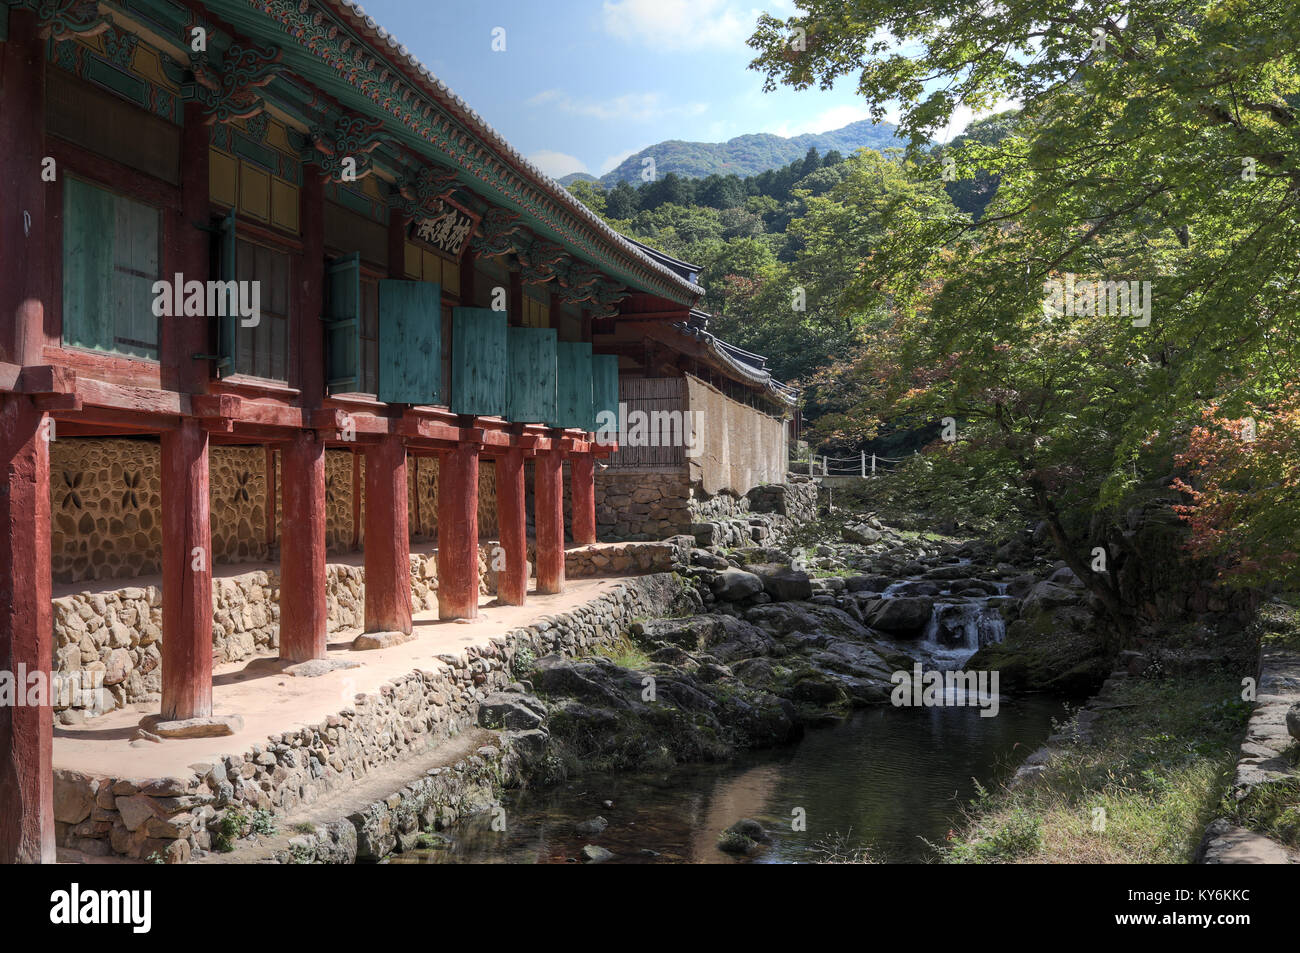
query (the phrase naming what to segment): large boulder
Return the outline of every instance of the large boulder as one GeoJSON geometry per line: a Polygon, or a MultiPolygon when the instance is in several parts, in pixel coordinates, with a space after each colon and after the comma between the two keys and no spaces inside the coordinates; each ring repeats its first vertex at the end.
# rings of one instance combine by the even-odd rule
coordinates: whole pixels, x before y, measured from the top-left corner
{"type": "Polygon", "coordinates": [[[931,617],[933,604],[931,599],[920,597],[901,597],[881,600],[872,608],[867,618],[868,624],[872,627],[896,636],[907,637],[921,636],[931,617]]]}
{"type": "Polygon", "coordinates": [[[733,568],[729,568],[718,574],[711,587],[715,597],[723,601],[740,601],[764,590],[763,580],[753,573],[733,568]]]}
{"type": "Polygon", "coordinates": [[[481,703],[478,714],[478,722],[480,726],[492,729],[523,730],[535,729],[541,726],[546,714],[545,706],[535,696],[519,693],[496,692],[488,695],[481,703]]]}
{"type": "Polygon", "coordinates": [[[843,579],[848,592],[882,592],[890,586],[895,580],[890,576],[878,574],[851,575],[843,579]]]}
{"type": "Polygon", "coordinates": [[[764,564],[751,567],[752,571],[762,582],[763,590],[776,601],[798,601],[810,599],[812,595],[812,582],[807,573],[779,564],[764,564]]]}
{"type": "Polygon", "coordinates": [[[1024,598],[1021,611],[1023,615],[1030,615],[1038,612],[1049,611],[1056,608],[1078,604],[1082,601],[1082,594],[1077,590],[1049,581],[1044,581],[1035,585],[1024,598]]]}
{"type": "Polygon", "coordinates": [[[858,524],[856,525],[846,525],[841,532],[842,538],[850,543],[869,544],[879,542],[882,538],[882,532],[866,524],[858,524]]]}

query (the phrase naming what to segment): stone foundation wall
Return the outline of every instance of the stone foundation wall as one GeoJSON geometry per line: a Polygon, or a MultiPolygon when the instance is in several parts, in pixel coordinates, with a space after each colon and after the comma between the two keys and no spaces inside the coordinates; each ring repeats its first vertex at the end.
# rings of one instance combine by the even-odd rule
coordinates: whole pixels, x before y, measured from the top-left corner
{"type": "MultiPolygon", "coordinates": [[[[751,514],[772,514],[798,523],[814,520],[817,512],[817,482],[790,474],[786,483],[758,485],[742,496],[725,491],[711,496],[697,483],[692,485],[684,471],[634,471],[613,469],[597,473],[595,483],[596,514],[598,538],[605,540],[659,540],[682,534],[711,536],[715,540],[701,545],[744,545],[760,540],[750,539],[749,524],[769,526],[774,520],[751,520],[751,514]],[[709,523],[721,529],[707,530],[709,523]]],[[[566,520],[570,501],[566,493],[566,520]]]]}
{"type": "Polygon", "coordinates": [[[565,568],[566,579],[600,576],[666,572],[689,565],[689,551],[693,542],[691,536],[679,535],[665,541],[645,542],[633,542],[577,548],[566,551],[565,568]]]}
{"type": "Polygon", "coordinates": [[[456,655],[443,655],[427,669],[394,678],[373,694],[357,696],[354,704],[312,726],[269,736],[266,742],[198,766],[187,776],[151,779],[93,776],[70,770],[54,772],[56,836],[59,845],[96,856],[152,857],[175,863],[187,862],[195,849],[211,849],[213,827],[226,811],[266,810],[281,814],[316,801],[323,795],[358,782],[377,767],[424,752],[475,723],[480,700],[514,682],[514,659],[522,652],[533,658],[552,653],[573,656],[588,654],[615,641],[634,620],[669,614],[679,608],[680,581],[670,574],[656,574],[624,582],[579,608],[544,619],[456,655]]]}
{"type": "MultiPolygon", "coordinates": [[[[160,445],[156,439],[99,438],[68,438],[51,441],[51,558],[55,583],[137,578],[161,572],[161,518],[160,445]]],[[[211,446],[209,453],[211,522],[214,566],[267,561],[272,555],[267,532],[268,498],[268,453],[263,446],[211,446]]],[[[326,547],[331,556],[353,552],[364,540],[364,455],[343,449],[326,449],[326,547]],[[354,520],[354,498],[359,495],[359,520],[354,520]]],[[[421,540],[437,538],[437,459],[408,458],[408,512],[412,539],[421,540]]],[[[479,529],[481,539],[497,535],[496,483],[494,462],[484,457],[480,463],[479,496],[479,529]]],[[[276,488],[282,494],[283,466],[279,451],[274,451],[276,488]]],[[[275,540],[283,538],[283,505],[277,502],[275,540]]]]}
{"type": "MultiPolygon", "coordinates": [[[[596,473],[594,491],[598,539],[639,540],[662,539],[688,531],[692,521],[689,510],[690,486],[684,471],[641,471],[631,472],[612,469],[596,473]]],[[[566,491],[565,500],[567,524],[570,499],[566,491]]]]}
{"type": "MultiPolygon", "coordinates": [[[[100,579],[131,578],[161,572],[161,504],[160,447],[157,440],[65,438],[50,443],[51,557],[53,581],[65,583],[100,579]]],[[[214,446],[210,450],[210,501],[214,561],[222,563],[261,561],[267,557],[266,520],[266,455],[263,448],[214,446]]]]}
{"type": "MultiPolygon", "coordinates": [[[[133,703],[159,701],[162,640],[162,607],[160,587],[148,586],[67,595],[53,600],[55,657],[53,671],[60,688],[55,701],[56,717],[65,726],[133,703]]],[[[278,653],[280,582],[278,570],[269,569],[213,579],[213,658],[217,664],[278,653]]],[[[362,628],[364,621],[364,569],[358,565],[329,564],[325,575],[329,633],[362,628]]],[[[413,611],[437,608],[437,553],[410,554],[413,611]]],[[[491,571],[491,547],[479,549],[480,592],[494,594],[496,574],[491,571]]]]}
{"type": "MultiPolygon", "coordinates": [[[[328,554],[337,555],[353,551],[354,531],[358,541],[364,538],[364,483],[365,465],[364,454],[359,454],[359,476],[358,480],[361,507],[360,511],[359,530],[354,530],[353,507],[354,485],[354,454],[351,450],[326,449],[325,455],[326,499],[326,546],[328,554]]],[[[283,527],[281,522],[277,527],[276,539],[282,539],[283,527]]],[[[283,506],[278,506],[277,515],[282,520],[283,506]]]]}
{"type": "Polygon", "coordinates": [[[700,515],[690,527],[697,546],[728,548],[775,543],[795,526],[815,520],[817,514],[818,486],[815,481],[791,475],[790,482],[753,487],[744,497],[736,498],[721,493],[691,511],[700,515]]]}

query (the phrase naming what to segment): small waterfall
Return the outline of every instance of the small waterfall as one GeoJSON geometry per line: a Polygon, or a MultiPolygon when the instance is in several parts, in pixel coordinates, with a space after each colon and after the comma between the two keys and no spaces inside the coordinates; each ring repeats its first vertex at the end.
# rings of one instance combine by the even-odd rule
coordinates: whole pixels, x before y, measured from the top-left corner
{"type": "Polygon", "coordinates": [[[949,603],[935,602],[931,616],[922,636],[922,646],[946,667],[957,667],[981,648],[1004,640],[1005,634],[1005,623],[999,611],[990,607],[983,600],[975,602],[949,603]]]}

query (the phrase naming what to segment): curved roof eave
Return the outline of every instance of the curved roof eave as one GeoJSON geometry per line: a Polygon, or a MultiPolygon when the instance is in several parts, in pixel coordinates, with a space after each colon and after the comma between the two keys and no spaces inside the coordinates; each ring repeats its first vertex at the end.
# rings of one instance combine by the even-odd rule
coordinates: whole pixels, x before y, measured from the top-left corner
{"type": "Polygon", "coordinates": [[[671,269],[642,252],[594,213],[563,186],[539,169],[512,146],[458,95],[439,79],[402,44],[352,0],[319,0],[323,4],[331,6],[340,17],[350,21],[354,28],[401,58],[418,79],[425,92],[454,117],[482,139],[518,172],[593,228],[614,247],[643,266],[648,266],[688,295],[696,299],[705,293],[702,287],[686,280],[671,269]]]}

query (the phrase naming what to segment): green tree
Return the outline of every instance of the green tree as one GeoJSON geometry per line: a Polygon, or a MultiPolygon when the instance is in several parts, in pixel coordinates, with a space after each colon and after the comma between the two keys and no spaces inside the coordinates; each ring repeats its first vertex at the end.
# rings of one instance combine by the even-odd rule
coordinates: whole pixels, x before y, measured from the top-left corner
{"type": "Polygon", "coordinates": [[[783,21],[764,15],[751,41],[769,85],[826,86],[851,75],[876,116],[895,99],[904,104],[900,127],[918,152],[961,106],[979,112],[1010,99],[1022,105],[1015,131],[995,142],[967,141],[931,159],[926,174],[940,181],[942,159],[951,158],[959,179],[984,170],[998,178],[997,192],[977,222],[962,214],[920,215],[903,204],[886,210],[886,240],[844,293],[861,299],[884,289],[899,309],[900,357],[893,398],[899,406],[950,417],[969,445],[1004,462],[1050,532],[1060,553],[1125,632],[1133,626],[1133,607],[1114,570],[1094,571],[1087,555],[1099,545],[1123,561],[1127,537],[1119,514],[1145,494],[1167,492],[1174,452],[1207,403],[1230,416],[1249,406],[1273,407],[1287,382],[1297,379],[1297,265],[1300,255],[1300,21],[1290,0],[1133,0],[1122,7],[1100,0],[990,5],[974,0],[861,0],[852,4],[799,0],[800,14],[783,21]],[[1075,314],[1044,310],[1044,299],[1070,281],[1151,282],[1146,316],[1082,306],[1075,314]],[[790,46],[795,27],[806,32],[806,50],[790,46]]]}

